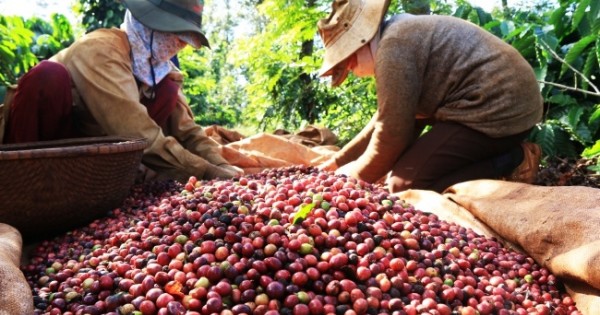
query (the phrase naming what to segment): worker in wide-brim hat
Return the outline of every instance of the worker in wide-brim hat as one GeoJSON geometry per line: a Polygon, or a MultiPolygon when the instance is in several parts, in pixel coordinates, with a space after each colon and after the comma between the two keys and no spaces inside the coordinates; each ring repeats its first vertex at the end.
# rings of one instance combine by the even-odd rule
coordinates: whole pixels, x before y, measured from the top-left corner
{"type": "Polygon", "coordinates": [[[386,178],[389,189],[394,192],[414,188],[440,191],[457,182],[485,178],[505,178],[517,181],[532,182],[538,167],[540,153],[539,146],[525,141],[534,125],[542,119],[543,100],[532,68],[517,50],[485,30],[469,22],[449,16],[399,14],[385,19],[390,0],[334,0],[330,15],[318,22],[318,29],[325,46],[325,52],[319,76],[330,77],[332,86],[340,86],[351,72],[358,77],[374,76],[376,84],[377,112],[358,135],[320,167],[371,182],[386,178]],[[423,133],[425,126],[432,126],[427,132],[423,133]]]}
{"type": "Polygon", "coordinates": [[[8,117],[0,121],[6,121],[6,128],[0,128],[0,138],[5,143],[40,141],[74,137],[111,135],[146,138],[148,143],[142,159],[144,176],[150,176],[154,179],[174,179],[186,181],[192,176],[203,179],[226,178],[240,175],[242,170],[231,165],[222,157],[217,143],[206,135],[203,128],[195,123],[192,112],[181,90],[183,76],[170,59],[188,45],[194,48],[209,47],[209,43],[202,30],[203,0],[123,0],[126,10],[124,21],[120,28],[99,29],[85,35],[47,61],[38,64],[19,80],[18,86],[10,104],[6,104],[8,117]]]}

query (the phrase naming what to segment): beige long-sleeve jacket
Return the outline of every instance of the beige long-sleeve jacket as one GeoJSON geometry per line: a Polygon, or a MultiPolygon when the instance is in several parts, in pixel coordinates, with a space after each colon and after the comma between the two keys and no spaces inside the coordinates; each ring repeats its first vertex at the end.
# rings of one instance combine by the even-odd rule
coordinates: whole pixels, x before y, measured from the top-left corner
{"type": "MultiPolygon", "coordinates": [[[[129,44],[125,33],[118,28],[97,30],[86,35],[50,59],[65,65],[71,76],[74,101],[75,126],[86,136],[114,135],[146,138],[149,144],[144,153],[142,161],[145,165],[159,174],[159,178],[171,178],[185,181],[192,175],[202,179],[209,172],[214,175],[217,165],[229,164],[219,153],[218,144],[207,136],[202,128],[194,122],[193,115],[184,95],[180,92],[176,107],[169,119],[168,126],[162,129],[150,118],[144,105],[140,103],[141,95],[132,72],[129,44]]],[[[175,71],[171,75],[180,80],[183,76],[175,71]]]]}
{"type": "Polygon", "coordinates": [[[528,130],[541,120],[543,109],[543,100],[532,68],[518,51],[492,34],[464,20],[447,16],[415,16],[404,14],[393,18],[383,32],[375,57],[375,74],[378,105],[376,114],[357,136],[336,154],[335,159],[339,166],[356,160],[356,169],[359,177],[369,181],[375,181],[385,175],[414,139],[415,118],[429,119],[433,121],[447,121],[460,123],[494,138],[513,135],[528,130]]]}

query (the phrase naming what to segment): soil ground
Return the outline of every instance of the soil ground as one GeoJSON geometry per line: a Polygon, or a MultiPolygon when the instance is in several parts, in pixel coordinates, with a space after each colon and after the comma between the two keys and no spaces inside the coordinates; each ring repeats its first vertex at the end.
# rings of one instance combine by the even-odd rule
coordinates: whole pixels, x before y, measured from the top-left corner
{"type": "Polygon", "coordinates": [[[596,188],[600,188],[600,174],[599,174],[588,169],[589,166],[594,165],[599,162],[597,158],[591,159],[582,159],[566,158],[552,157],[544,161],[541,166],[534,184],[545,186],[584,186],[596,188]]]}

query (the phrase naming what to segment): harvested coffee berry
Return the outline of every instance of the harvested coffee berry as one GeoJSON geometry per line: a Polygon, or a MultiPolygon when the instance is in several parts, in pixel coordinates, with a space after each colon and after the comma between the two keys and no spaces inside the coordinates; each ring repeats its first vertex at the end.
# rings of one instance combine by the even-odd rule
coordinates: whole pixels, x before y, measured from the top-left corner
{"type": "Polygon", "coordinates": [[[580,314],[571,298],[563,292],[555,276],[526,255],[504,247],[495,239],[482,236],[467,228],[439,219],[436,215],[422,212],[387,192],[380,186],[308,167],[299,166],[268,170],[232,180],[200,181],[192,177],[187,183],[161,182],[135,187],[123,205],[106,217],[54,239],[42,242],[22,269],[33,290],[36,314],[97,314],[126,312],[140,314],[251,314],[315,314],[321,312],[348,314],[392,314],[396,312],[440,314],[542,314],[550,311],[555,314],[580,314]]]}

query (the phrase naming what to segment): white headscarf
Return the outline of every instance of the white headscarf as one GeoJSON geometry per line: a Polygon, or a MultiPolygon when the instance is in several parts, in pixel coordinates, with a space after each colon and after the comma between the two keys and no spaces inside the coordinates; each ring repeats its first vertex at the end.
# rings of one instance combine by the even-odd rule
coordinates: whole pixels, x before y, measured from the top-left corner
{"type": "Polygon", "coordinates": [[[193,33],[170,33],[152,30],[141,23],[127,10],[121,27],[127,34],[132,53],[132,64],[134,76],[140,81],[148,86],[152,87],[159,82],[170,72],[176,67],[169,60],[188,44],[196,48],[202,47],[199,40],[193,33]]]}

